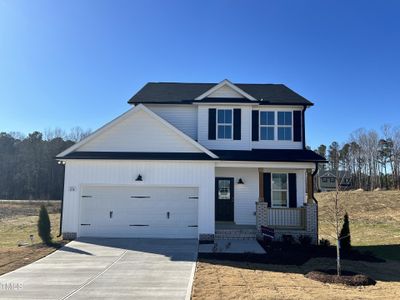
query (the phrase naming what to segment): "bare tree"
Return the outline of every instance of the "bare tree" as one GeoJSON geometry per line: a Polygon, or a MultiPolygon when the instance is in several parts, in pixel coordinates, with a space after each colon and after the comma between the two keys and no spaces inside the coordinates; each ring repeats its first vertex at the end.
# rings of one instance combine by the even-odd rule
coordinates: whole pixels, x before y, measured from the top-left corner
{"type": "Polygon", "coordinates": [[[43,133],[44,140],[49,141],[56,138],[60,138],[65,139],[66,135],[66,131],[58,127],[57,127],[53,129],[51,128],[46,128],[44,131],[44,135],[43,133]]]}
{"type": "Polygon", "coordinates": [[[341,191],[341,187],[345,176],[340,176],[339,171],[336,171],[336,178],[335,183],[336,187],[335,191],[332,195],[332,201],[330,201],[326,211],[323,217],[327,222],[329,226],[328,231],[324,233],[336,242],[336,261],[337,275],[340,276],[342,268],[341,261],[341,248],[340,244],[342,239],[346,238],[349,236],[341,236],[341,230],[344,220],[344,216],[346,212],[344,202],[345,193],[341,191]]]}
{"type": "Polygon", "coordinates": [[[68,140],[70,140],[74,142],[78,142],[85,138],[91,134],[91,130],[90,129],[84,130],[80,127],[79,126],[71,128],[70,132],[67,136],[68,140]]]}

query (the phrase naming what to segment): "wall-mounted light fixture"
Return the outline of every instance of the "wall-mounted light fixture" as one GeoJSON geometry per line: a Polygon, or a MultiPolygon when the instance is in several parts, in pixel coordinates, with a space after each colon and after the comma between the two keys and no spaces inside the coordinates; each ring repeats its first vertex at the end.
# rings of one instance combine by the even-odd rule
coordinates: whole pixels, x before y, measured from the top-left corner
{"type": "Polygon", "coordinates": [[[242,178],[239,178],[238,182],[236,183],[239,184],[244,184],[244,180],[243,182],[242,178]]]}
{"type": "Polygon", "coordinates": [[[143,181],[142,176],[140,173],[135,180],[136,181],[141,181],[139,182],[143,181]]]}

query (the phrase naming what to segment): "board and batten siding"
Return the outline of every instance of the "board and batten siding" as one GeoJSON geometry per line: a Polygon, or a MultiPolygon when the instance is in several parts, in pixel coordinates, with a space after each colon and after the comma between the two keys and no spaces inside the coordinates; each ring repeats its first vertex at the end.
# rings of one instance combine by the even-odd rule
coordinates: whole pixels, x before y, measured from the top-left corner
{"type": "Polygon", "coordinates": [[[249,225],[256,225],[256,218],[255,214],[256,210],[256,203],[258,200],[259,195],[258,168],[215,168],[215,177],[234,177],[234,221],[236,224],[249,225]],[[244,184],[237,184],[240,177],[244,182],[244,184]]]}
{"type": "Polygon", "coordinates": [[[199,149],[179,135],[173,130],[169,128],[144,111],[138,111],[138,112],[123,120],[117,123],[98,136],[89,141],[85,144],[78,148],[78,151],[102,151],[145,152],[202,152],[199,149]]]}
{"type": "Polygon", "coordinates": [[[83,186],[94,185],[149,186],[167,186],[194,187],[198,188],[199,193],[198,206],[198,230],[199,234],[214,234],[215,224],[214,208],[215,186],[215,167],[213,163],[202,162],[154,161],[138,161],[96,160],[67,160],[65,167],[64,204],[63,211],[63,232],[75,232],[79,235],[79,214],[80,208],[81,190],[83,186]],[[143,178],[143,182],[136,182],[135,179],[140,173],[143,178]]]}
{"type": "Polygon", "coordinates": [[[196,105],[175,105],[153,104],[146,104],[145,106],[162,118],[181,131],[192,138],[192,139],[197,140],[197,117],[198,117],[196,105]]]}
{"type": "Polygon", "coordinates": [[[202,145],[209,149],[220,150],[251,150],[251,106],[227,106],[198,105],[198,142],[202,145]],[[241,108],[241,140],[234,140],[232,135],[232,139],[222,139],[208,140],[208,112],[209,108],[224,109],[230,109],[241,108]]]}

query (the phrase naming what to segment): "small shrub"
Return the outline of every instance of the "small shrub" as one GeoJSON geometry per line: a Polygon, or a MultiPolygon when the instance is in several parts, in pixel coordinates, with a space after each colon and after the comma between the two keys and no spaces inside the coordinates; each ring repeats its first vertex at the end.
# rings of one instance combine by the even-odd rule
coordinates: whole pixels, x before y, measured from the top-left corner
{"type": "Polygon", "coordinates": [[[329,247],[331,244],[329,240],[322,238],[324,239],[320,239],[319,244],[321,247],[329,247]]]}
{"type": "Polygon", "coordinates": [[[300,244],[301,244],[301,246],[305,247],[309,247],[311,245],[311,241],[312,241],[311,237],[307,235],[300,235],[298,239],[300,244]]]}
{"type": "Polygon", "coordinates": [[[351,240],[349,222],[349,217],[346,211],[346,213],[344,216],[344,220],[342,228],[339,236],[340,240],[340,244],[341,248],[344,252],[349,252],[351,249],[351,240]]]}
{"type": "Polygon", "coordinates": [[[48,213],[46,207],[43,205],[41,205],[39,216],[38,225],[38,234],[43,242],[47,245],[50,245],[52,241],[51,232],[51,225],[48,213]]]}
{"type": "Polygon", "coordinates": [[[294,244],[295,242],[295,241],[292,235],[282,235],[282,241],[285,246],[290,246],[294,244]]]}

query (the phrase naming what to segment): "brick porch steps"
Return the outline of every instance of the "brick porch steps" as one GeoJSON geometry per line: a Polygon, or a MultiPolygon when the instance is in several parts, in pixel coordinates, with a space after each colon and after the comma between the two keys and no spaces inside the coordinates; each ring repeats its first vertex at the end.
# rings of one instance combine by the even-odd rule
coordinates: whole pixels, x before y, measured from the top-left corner
{"type": "Polygon", "coordinates": [[[253,229],[216,229],[215,232],[215,239],[231,239],[248,240],[252,240],[256,239],[257,231],[255,228],[253,229]]]}

